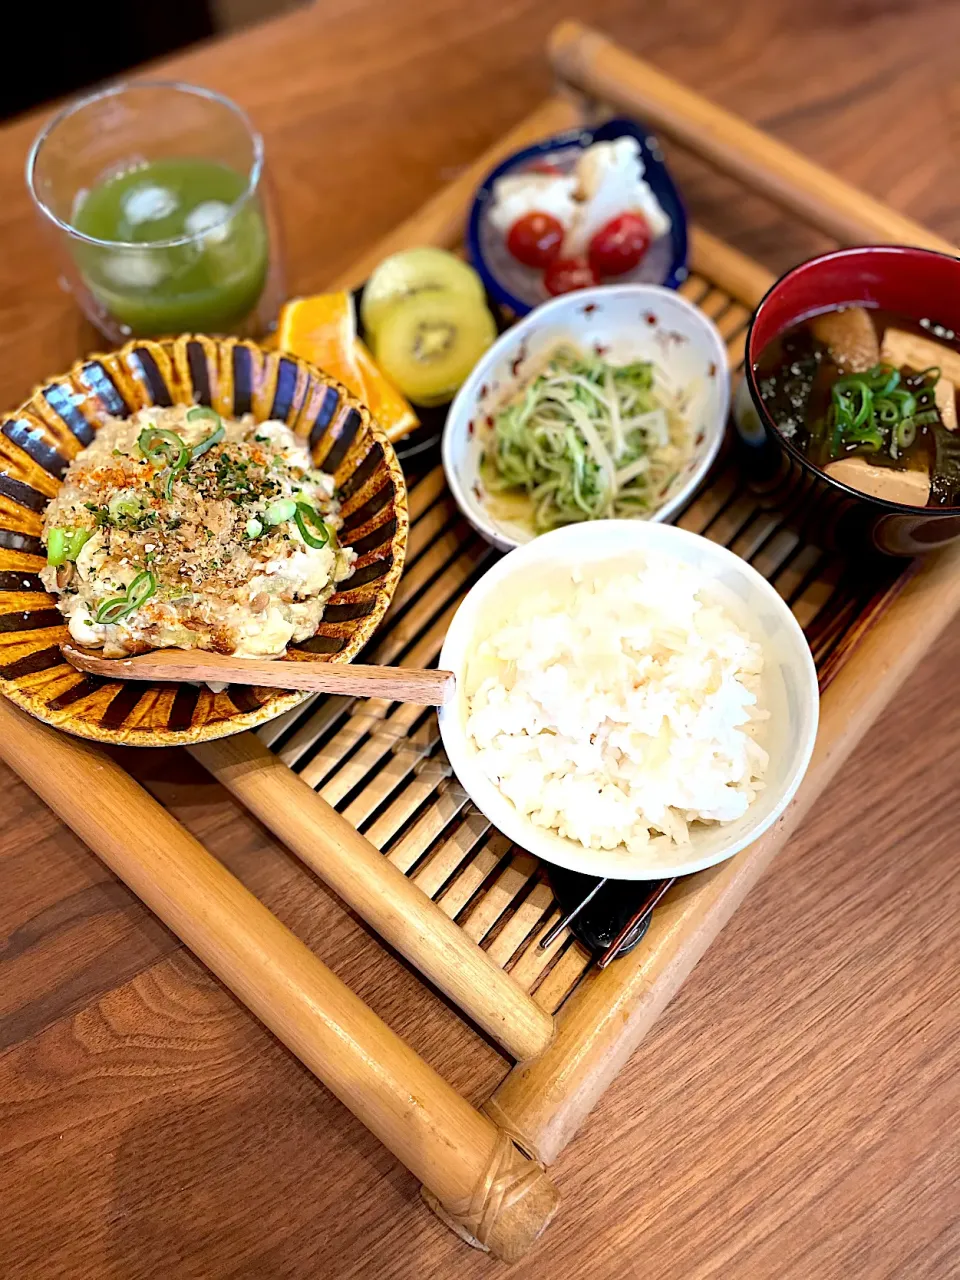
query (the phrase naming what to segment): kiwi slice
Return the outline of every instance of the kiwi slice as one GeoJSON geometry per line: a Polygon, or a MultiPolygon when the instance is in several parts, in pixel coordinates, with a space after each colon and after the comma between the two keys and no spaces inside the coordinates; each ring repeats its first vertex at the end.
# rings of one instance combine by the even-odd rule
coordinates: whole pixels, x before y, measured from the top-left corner
{"type": "Polygon", "coordinates": [[[376,339],[376,359],[384,373],[415,404],[426,407],[447,402],[464,381],[480,357],[496,338],[495,321],[483,301],[451,293],[425,291],[392,306],[383,318],[376,339]]]}
{"type": "Polygon", "coordinates": [[[434,247],[421,247],[391,255],[378,265],[366,283],[361,300],[361,318],[367,334],[374,340],[386,315],[398,302],[422,293],[448,293],[482,303],[485,295],[480,277],[472,268],[448,251],[434,247]]]}

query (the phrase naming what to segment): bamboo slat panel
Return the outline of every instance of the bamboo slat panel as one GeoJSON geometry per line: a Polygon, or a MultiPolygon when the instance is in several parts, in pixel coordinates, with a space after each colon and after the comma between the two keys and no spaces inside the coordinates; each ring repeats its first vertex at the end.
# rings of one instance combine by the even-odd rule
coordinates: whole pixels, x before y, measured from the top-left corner
{"type": "MultiPolygon", "coordinates": [[[[553,897],[536,859],[511,845],[466,799],[441,748],[435,712],[414,706],[333,697],[315,699],[260,732],[261,740],[339,811],[454,920],[549,1013],[558,1011],[590,967],[591,958],[567,930],[545,951],[537,943],[558,916],[553,897]]],[[[884,582],[861,583],[840,557],[800,541],[778,512],[761,509],[727,451],[676,523],[728,546],[753,564],[778,589],[806,631],[824,680],[894,589],[904,567],[893,564],[884,582]]],[[[371,660],[413,665],[435,664],[447,626],[461,598],[497,554],[465,524],[445,487],[441,468],[435,467],[414,481],[410,493],[411,525],[407,568],[394,602],[375,643],[371,660]]],[[[715,321],[726,340],[732,371],[739,369],[750,311],[709,270],[716,241],[701,237],[697,264],[681,291],[715,321]]],[[[729,254],[719,253],[723,276],[731,279],[729,254]]]]}

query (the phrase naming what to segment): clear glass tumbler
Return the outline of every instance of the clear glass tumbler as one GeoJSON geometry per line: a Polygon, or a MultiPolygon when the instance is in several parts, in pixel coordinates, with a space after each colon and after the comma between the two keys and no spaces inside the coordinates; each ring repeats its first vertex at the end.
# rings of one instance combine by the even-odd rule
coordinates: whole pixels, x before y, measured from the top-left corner
{"type": "Polygon", "coordinates": [[[284,295],[277,230],[265,182],[262,139],[239,106],[211,91],[184,83],[144,81],[117,86],[69,104],[44,129],[33,144],[27,163],[27,182],[34,201],[56,243],[64,279],[89,319],[112,341],[189,332],[256,336],[270,327],[284,295]]]}

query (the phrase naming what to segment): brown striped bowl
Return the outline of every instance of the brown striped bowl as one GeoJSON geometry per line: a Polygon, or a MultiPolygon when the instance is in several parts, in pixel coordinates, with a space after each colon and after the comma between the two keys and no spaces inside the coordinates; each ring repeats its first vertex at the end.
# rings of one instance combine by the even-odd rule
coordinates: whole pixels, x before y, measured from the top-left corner
{"type": "Polygon", "coordinates": [[[408,521],[405,483],[394,450],[367,410],[340,385],[306,362],[238,340],[187,336],[157,342],[138,340],[113,353],[88,358],[42,386],[0,425],[0,691],[39,719],[79,736],[111,743],[150,746],[196,743],[252,728],[298,705],[307,694],[231,684],[220,694],[192,684],[119,682],[81,674],[63,660],[59,645],[70,637],[53,597],[45,592],[38,575],[46,560],[40,537],[45,506],[57,491],[66,466],[110,416],[125,417],[145,406],[196,403],[210,405],[225,417],[252,413],[256,421],[281,420],[310,442],[314,463],[334,475],[344,518],[341,540],[357,552],[356,570],[328,604],[316,636],[289,649],[284,662],[318,658],[347,663],[359,653],[385,614],[402,571],[408,521]]]}

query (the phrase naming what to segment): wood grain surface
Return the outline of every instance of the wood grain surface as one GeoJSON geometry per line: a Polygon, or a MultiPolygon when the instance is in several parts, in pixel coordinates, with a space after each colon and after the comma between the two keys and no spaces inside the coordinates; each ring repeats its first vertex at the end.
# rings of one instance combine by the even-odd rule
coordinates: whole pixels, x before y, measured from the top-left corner
{"type": "MultiPolygon", "coordinates": [[[[318,1277],[572,1277],[588,1266],[592,1280],[704,1278],[950,1277],[960,1271],[960,872],[957,861],[960,627],[944,635],[686,985],[551,1173],[562,1194],[561,1212],[534,1256],[510,1269],[469,1252],[419,1204],[415,1180],[242,1009],[12,775],[4,773],[0,874],[0,1271],[5,1280],[57,1277],[284,1280],[318,1277]]],[[[236,96],[262,127],[285,226],[291,291],[319,288],[541,100],[550,88],[543,43],[553,21],[574,14],[953,241],[960,240],[960,94],[955,76],[960,17],[957,3],[746,0],[560,3],[554,0],[325,2],[175,61],[172,71],[236,96]]],[[[482,1103],[507,1070],[502,1056],[421,983],[183,754],[127,752],[122,760],[220,858],[471,1102],[482,1103]]],[[[10,405],[96,342],[59,285],[21,184],[24,154],[39,121],[27,118],[1,130],[0,392],[10,405]]],[[[825,243],[679,153],[670,153],[691,207],[705,225],[777,270],[825,243]]]]}
{"type": "Polygon", "coordinates": [[[69,662],[79,670],[114,679],[173,681],[220,681],[285,689],[295,689],[344,696],[377,697],[420,705],[440,706],[453,695],[456,677],[448,671],[350,663],[341,665],[317,659],[303,658],[281,665],[274,660],[232,656],[211,652],[195,651],[190,654],[174,649],[158,650],[129,658],[104,659],[98,651],[89,651],[65,643],[60,649],[69,662]]]}

